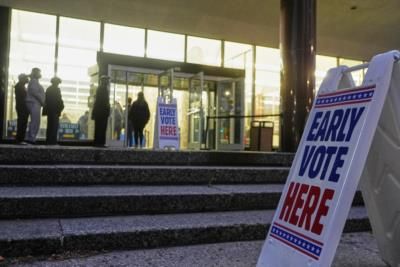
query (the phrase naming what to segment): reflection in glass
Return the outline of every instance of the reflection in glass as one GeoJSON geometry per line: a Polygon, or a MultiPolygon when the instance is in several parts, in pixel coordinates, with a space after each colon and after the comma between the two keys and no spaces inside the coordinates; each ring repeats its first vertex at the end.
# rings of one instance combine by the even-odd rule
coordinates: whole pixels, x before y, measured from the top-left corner
{"type": "Polygon", "coordinates": [[[319,88],[329,69],[336,67],[337,67],[337,58],[333,57],[317,55],[316,57],[316,61],[315,80],[315,91],[318,92],[319,88]]]}
{"type": "Polygon", "coordinates": [[[218,116],[217,123],[217,149],[235,149],[240,150],[244,148],[243,139],[243,134],[244,126],[242,118],[240,118],[244,113],[243,100],[244,102],[244,87],[243,80],[229,80],[218,82],[217,115],[218,116]]]}
{"type": "MultiPolygon", "coordinates": [[[[281,63],[280,50],[278,49],[256,46],[256,80],[255,115],[280,114],[280,77],[281,63]]],[[[273,136],[273,147],[279,147],[280,120],[279,117],[266,117],[258,119],[259,120],[271,121],[274,123],[273,136]]]]}
{"type": "Polygon", "coordinates": [[[224,42],[225,47],[224,48],[224,66],[230,68],[232,68],[245,69],[246,65],[246,61],[247,63],[250,57],[251,60],[252,56],[252,46],[250,45],[238,43],[231,42],[225,41],[227,42],[224,42]]]}
{"type": "Polygon", "coordinates": [[[179,34],[175,34],[157,31],[148,30],[147,43],[147,57],[154,58],[177,61],[184,61],[184,53],[185,39],[184,35],[179,34]]]}
{"type": "Polygon", "coordinates": [[[88,110],[88,101],[90,85],[90,78],[88,74],[88,68],[96,64],[96,55],[100,45],[100,23],[63,17],[60,17],[59,40],[58,65],[58,70],[57,74],[63,81],[60,88],[62,93],[65,106],[64,113],[66,113],[73,123],[77,123],[80,117],[88,110]]]}
{"type": "Polygon", "coordinates": [[[135,28],[116,25],[106,23],[104,26],[104,41],[103,48],[105,52],[128,55],[133,56],[139,56],[144,57],[145,30],[143,29],[135,28]]]}
{"type": "Polygon", "coordinates": [[[189,148],[196,149],[200,149],[201,145],[204,125],[203,110],[203,96],[206,97],[207,95],[203,93],[203,75],[201,74],[190,78],[189,97],[188,99],[189,107],[187,114],[188,114],[188,128],[189,134],[188,138],[189,138],[188,142],[189,148]]]}
{"type": "MultiPolygon", "coordinates": [[[[357,86],[361,85],[364,78],[365,73],[365,69],[361,70],[359,70],[351,72],[351,74],[355,83],[356,87],[357,86]]],[[[350,67],[359,65],[364,63],[361,61],[353,60],[341,58],[339,58],[339,65],[344,65],[350,67]]]]}
{"type": "MultiPolygon", "coordinates": [[[[56,16],[47,15],[16,10],[12,10],[11,35],[9,61],[9,76],[7,102],[7,123],[11,126],[6,136],[10,137],[14,136],[16,127],[16,115],[14,97],[14,85],[18,80],[17,76],[21,73],[30,74],[32,68],[37,67],[41,69],[42,77],[40,82],[45,89],[50,85],[50,80],[54,74],[55,53],[56,33],[56,16]]],[[[45,130],[47,121],[45,116],[41,121],[40,129],[38,137],[41,138],[45,137],[45,130]]]]}
{"type": "Polygon", "coordinates": [[[219,40],[209,39],[196,37],[188,36],[187,41],[187,61],[191,63],[195,63],[199,64],[208,65],[221,66],[221,41],[219,40]]]}
{"type": "MultiPolygon", "coordinates": [[[[253,69],[253,47],[250,45],[232,42],[224,41],[224,67],[232,68],[245,69],[245,115],[252,115],[252,99],[253,69]]],[[[244,119],[245,128],[244,132],[245,138],[245,146],[250,146],[250,128],[252,119],[249,118],[244,119]]]]}

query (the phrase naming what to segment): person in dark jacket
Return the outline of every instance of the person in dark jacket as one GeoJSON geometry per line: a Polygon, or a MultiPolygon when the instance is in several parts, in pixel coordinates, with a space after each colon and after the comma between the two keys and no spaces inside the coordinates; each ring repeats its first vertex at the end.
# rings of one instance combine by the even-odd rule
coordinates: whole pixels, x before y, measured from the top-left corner
{"type": "Polygon", "coordinates": [[[145,100],[143,92],[139,92],[137,100],[133,102],[130,108],[129,113],[129,120],[131,121],[133,128],[134,133],[135,147],[138,147],[138,144],[141,148],[143,145],[143,131],[145,126],[149,120],[150,118],[150,113],[148,105],[146,101],[145,100]]]}
{"type": "MultiPolygon", "coordinates": [[[[124,115],[125,115],[127,111],[128,115],[127,132],[128,147],[132,147],[133,143],[132,132],[133,129],[131,120],[129,118],[129,113],[132,102],[132,98],[130,97],[127,98],[127,103],[128,105],[124,111],[124,115]]],[[[125,126],[125,123],[124,124],[125,126]]]]}
{"type": "Polygon", "coordinates": [[[100,84],[96,92],[95,100],[92,112],[92,118],[95,122],[94,145],[101,147],[105,147],[106,141],[106,134],[108,119],[110,112],[109,86],[109,82],[110,78],[107,76],[102,76],[100,79],[100,84]]]}
{"type": "Polygon", "coordinates": [[[60,78],[55,77],[51,79],[51,86],[47,88],[45,95],[45,103],[43,109],[43,115],[47,116],[46,144],[51,145],[57,145],[57,140],[59,124],[59,118],[64,107],[64,103],[63,102],[59,85],[62,82],[60,78]]]}
{"type": "Polygon", "coordinates": [[[29,114],[28,108],[27,108],[25,100],[26,99],[27,91],[26,85],[29,81],[28,75],[24,74],[20,74],[18,77],[18,81],[14,88],[15,88],[16,112],[17,110],[17,129],[16,142],[19,144],[28,144],[24,142],[28,120],[29,114]]]}

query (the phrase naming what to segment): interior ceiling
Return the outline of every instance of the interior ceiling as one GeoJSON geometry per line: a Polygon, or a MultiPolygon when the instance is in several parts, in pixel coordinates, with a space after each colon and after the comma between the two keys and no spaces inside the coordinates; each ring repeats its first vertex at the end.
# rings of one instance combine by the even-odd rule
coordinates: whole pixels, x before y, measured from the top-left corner
{"type": "MultiPolygon", "coordinates": [[[[0,5],[6,5],[21,9],[110,22],[114,23],[181,33],[274,47],[279,47],[279,32],[280,0],[188,0],[55,0],[0,0],[0,5]]],[[[321,54],[368,60],[374,54],[393,49],[400,49],[400,0],[317,0],[317,5],[317,53],[321,54]]]]}

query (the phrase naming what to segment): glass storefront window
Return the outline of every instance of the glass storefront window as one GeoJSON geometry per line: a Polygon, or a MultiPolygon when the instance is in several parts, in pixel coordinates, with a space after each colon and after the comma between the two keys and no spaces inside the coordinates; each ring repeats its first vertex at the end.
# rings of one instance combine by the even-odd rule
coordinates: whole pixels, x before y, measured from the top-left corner
{"type": "Polygon", "coordinates": [[[143,57],[144,55],[145,33],[144,29],[115,25],[106,23],[104,26],[104,41],[103,48],[105,52],[135,56],[143,57]]]}
{"type": "MultiPolygon", "coordinates": [[[[88,110],[88,102],[90,86],[90,78],[88,74],[88,68],[97,63],[96,56],[100,46],[100,23],[91,21],[81,20],[63,17],[60,17],[58,63],[58,71],[57,75],[64,81],[60,86],[64,102],[65,108],[63,112],[66,118],[64,122],[77,123],[80,117],[88,110]]],[[[81,138],[88,138],[86,136],[81,138]]]]}
{"type": "MultiPolygon", "coordinates": [[[[12,10],[11,33],[10,52],[9,61],[9,88],[7,98],[7,122],[10,127],[6,136],[10,137],[14,136],[16,127],[16,115],[14,97],[14,86],[18,79],[18,74],[23,73],[30,74],[32,68],[37,67],[41,69],[42,77],[40,82],[45,89],[50,85],[50,80],[54,75],[55,54],[56,32],[56,16],[42,14],[17,10],[12,10]]],[[[45,137],[46,117],[42,117],[39,138],[45,137]]]]}
{"type": "MultiPolygon", "coordinates": [[[[29,73],[33,67],[41,68],[43,77],[41,81],[42,85],[47,89],[54,74],[55,63],[57,66],[57,74],[63,81],[61,88],[65,106],[66,120],[76,124],[81,116],[89,109],[88,102],[91,84],[87,69],[97,63],[96,54],[100,47],[100,23],[91,21],[60,17],[58,47],[58,58],[55,60],[56,40],[56,16],[16,10],[12,10],[9,76],[9,86],[7,102],[7,121],[11,122],[16,118],[13,88],[20,73],[29,73]]],[[[252,104],[255,108],[255,115],[280,114],[280,81],[281,61],[279,49],[256,46],[256,63],[253,60],[253,46],[246,44],[224,41],[224,58],[222,58],[221,40],[218,40],[188,36],[185,52],[185,35],[149,30],[147,32],[147,51],[145,51],[145,30],[137,28],[104,23],[104,42],[103,47],[106,52],[143,57],[146,53],[147,57],[183,62],[186,54],[187,62],[220,67],[223,59],[224,67],[241,69],[245,69],[245,115],[252,115],[252,104]],[[252,103],[253,95],[253,84],[255,84],[255,103],[252,103]],[[253,82],[253,67],[255,63],[255,80],[253,82]]],[[[317,91],[328,70],[338,64],[352,66],[363,64],[361,61],[317,55],[315,77],[317,91]]],[[[133,82],[129,85],[133,98],[138,90],[144,90],[147,98],[155,105],[156,99],[157,75],[145,75],[142,82],[133,82]]],[[[188,107],[186,85],[177,79],[174,86],[177,90],[175,95],[178,99],[181,114],[185,114],[188,107]]],[[[273,145],[276,149],[279,145],[279,117],[256,118],[256,120],[266,120],[274,122],[274,130],[273,145]]],[[[182,147],[187,147],[187,130],[185,125],[187,118],[180,116],[182,147]]],[[[117,95],[113,101],[125,102],[125,87],[116,86],[117,95]]],[[[249,145],[251,119],[245,119],[245,144],[249,145]]],[[[356,85],[360,85],[364,77],[364,70],[352,72],[356,85]]],[[[152,121],[147,127],[147,145],[152,145],[152,121]]],[[[47,117],[43,117],[39,138],[44,136],[47,117]]]]}
{"type": "Polygon", "coordinates": [[[249,57],[252,57],[252,46],[250,45],[238,43],[230,42],[226,41],[224,44],[224,66],[230,68],[232,68],[245,69],[246,65],[246,61],[247,62],[249,57]]]}
{"type": "Polygon", "coordinates": [[[185,39],[184,35],[157,31],[148,30],[147,37],[147,57],[154,58],[169,60],[178,61],[184,61],[184,55],[185,39]]]}
{"type": "Polygon", "coordinates": [[[318,92],[319,88],[329,69],[336,67],[337,67],[337,58],[335,57],[317,55],[316,57],[316,61],[315,80],[315,92],[318,92]]]}
{"type": "Polygon", "coordinates": [[[187,41],[187,62],[201,64],[206,65],[221,66],[221,41],[212,39],[203,38],[188,36],[187,41]]]}
{"type": "MultiPolygon", "coordinates": [[[[355,83],[357,86],[361,85],[364,78],[365,73],[365,69],[363,70],[359,70],[351,72],[351,74],[355,83]]],[[[359,65],[364,63],[361,61],[339,58],[339,65],[345,65],[349,67],[359,65]]]]}
{"type": "MultiPolygon", "coordinates": [[[[255,102],[255,115],[263,115],[280,114],[280,77],[281,63],[280,50],[278,49],[256,46],[256,59],[255,102]]],[[[274,123],[273,136],[273,147],[279,147],[280,117],[265,117],[258,120],[266,120],[274,123]]]]}
{"type": "MultiPolygon", "coordinates": [[[[252,115],[252,99],[253,69],[253,48],[251,45],[239,43],[224,41],[224,67],[230,68],[245,69],[245,115],[252,115]]],[[[251,118],[246,118],[244,122],[245,128],[244,132],[245,138],[245,145],[247,148],[250,144],[250,136],[251,118]]]]}

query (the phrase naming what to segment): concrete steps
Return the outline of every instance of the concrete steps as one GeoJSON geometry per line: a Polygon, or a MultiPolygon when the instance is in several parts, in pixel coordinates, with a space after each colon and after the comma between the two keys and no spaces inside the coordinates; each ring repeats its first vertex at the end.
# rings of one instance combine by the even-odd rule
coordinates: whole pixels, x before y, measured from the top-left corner
{"type": "Polygon", "coordinates": [[[250,184],[285,183],[290,167],[251,167],[247,166],[243,167],[227,166],[163,166],[129,165],[61,165],[0,165],[0,185],[78,185],[137,184],[145,185],[204,184],[250,184]]]}
{"type": "MultiPolygon", "coordinates": [[[[0,220],[0,251],[2,255],[11,256],[50,254],[67,251],[86,250],[113,250],[147,248],[171,246],[179,246],[193,244],[264,239],[274,214],[274,210],[257,210],[253,211],[219,212],[209,212],[185,214],[153,215],[124,216],[56,219],[14,220],[0,220]]],[[[368,231],[370,228],[365,209],[361,207],[352,207],[346,224],[345,232],[368,231]]]]}
{"type": "Polygon", "coordinates": [[[78,187],[74,186],[66,187],[0,187],[0,218],[27,218],[60,216],[64,217],[83,216],[133,214],[180,213],[189,212],[242,210],[263,209],[273,209],[278,203],[282,189],[282,185],[255,185],[225,186],[221,185],[209,187],[205,186],[94,186],[78,187]]]}
{"type": "MultiPolygon", "coordinates": [[[[95,186],[43,187],[0,187],[0,218],[32,218],[55,217],[94,216],[106,216],[126,214],[144,214],[177,213],[244,210],[267,209],[275,209],[279,201],[283,186],[279,184],[269,184],[267,185],[225,185],[203,186],[196,185],[174,186],[133,186],[129,185],[121,186],[95,186]]],[[[354,201],[354,205],[363,205],[361,194],[357,194],[354,201]]]]}
{"type": "MultiPolygon", "coordinates": [[[[219,152],[189,152],[133,150],[123,149],[72,148],[36,146],[0,146],[0,256],[44,255],[72,250],[130,249],[247,240],[264,239],[286,180],[293,155],[285,153],[219,152]]],[[[353,207],[346,225],[346,232],[370,230],[360,191],[353,200],[353,207]]]]}
{"type": "Polygon", "coordinates": [[[147,150],[141,150],[110,148],[74,147],[65,147],[57,146],[53,147],[39,146],[22,146],[2,145],[0,151],[0,163],[3,164],[69,164],[88,165],[92,164],[115,165],[158,165],[177,166],[181,165],[196,166],[286,166],[290,166],[294,155],[290,153],[231,152],[199,151],[169,151],[147,150]]]}

